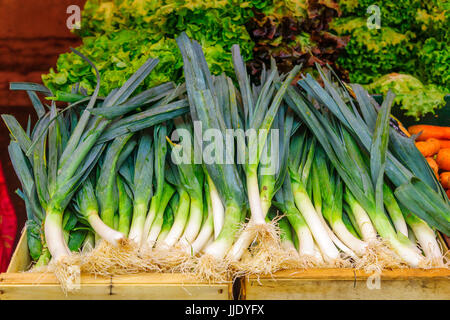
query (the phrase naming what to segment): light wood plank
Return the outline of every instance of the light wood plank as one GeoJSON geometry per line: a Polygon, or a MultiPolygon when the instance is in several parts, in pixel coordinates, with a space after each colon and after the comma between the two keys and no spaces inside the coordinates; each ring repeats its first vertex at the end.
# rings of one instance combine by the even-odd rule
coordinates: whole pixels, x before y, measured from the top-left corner
{"type": "Polygon", "coordinates": [[[62,290],[60,284],[41,285],[16,285],[18,284],[4,285],[0,284],[0,300],[43,300],[41,299],[50,300],[81,300],[102,299],[106,299],[110,298],[110,286],[105,284],[101,285],[98,284],[94,285],[83,285],[80,289],[65,295],[62,290]]]}
{"type": "Polygon", "coordinates": [[[41,284],[37,285],[25,284],[10,284],[6,285],[0,284],[0,300],[9,300],[13,299],[28,300],[42,299],[51,300],[69,300],[90,299],[113,300],[202,300],[206,299],[215,300],[226,300],[229,298],[227,285],[188,285],[155,283],[151,284],[146,283],[136,284],[123,284],[117,285],[104,283],[100,284],[96,284],[82,284],[79,290],[75,290],[64,294],[59,284],[41,284]]]}
{"type": "MultiPolygon", "coordinates": [[[[138,284],[143,282],[146,283],[150,283],[154,282],[172,284],[182,283],[183,284],[201,284],[208,285],[217,283],[211,283],[207,281],[200,280],[193,274],[167,273],[142,273],[138,274],[121,275],[113,276],[113,283],[118,284],[128,283],[133,284],[133,283],[138,284]]],[[[230,285],[231,281],[222,284],[230,285]]]]}
{"type": "MultiPolygon", "coordinates": [[[[372,275],[363,271],[349,268],[344,268],[340,269],[336,268],[312,268],[310,269],[301,269],[285,270],[279,271],[271,275],[251,276],[250,279],[254,280],[263,279],[286,280],[291,280],[295,281],[300,279],[317,280],[365,280],[372,275]]],[[[429,278],[450,279],[450,269],[441,268],[421,269],[403,268],[405,269],[384,270],[381,275],[381,278],[385,280],[406,280],[412,278],[429,278]]]]}
{"type": "Polygon", "coordinates": [[[449,280],[440,280],[429,278],[427,279],[389,280],[380,280],[380,287],[371,289],[367,286],[366,281],[359,280],[355,281],[347,280],[315,280],[299,279],[296,281],[291,280],[287,281],[281,280],[277,281],[264,279],[259,282],[255,281],[246,281],[244,293],[246,300],[272,300],[276,299],[289,300],[309,300],[322,299],[326,300],[333,299],[339,300],[348,299],[367,299],[371,300],[398,299],[406,300],[410,299],[425,300],[433,299],[450,300],[450,284],[449,280]]]}
{"type": "Polygon", "coordinates": [[[24,271],[28,269],[31,263],[31,259],[29,255],[26,234],[26,228],[24,228],[16,248],[11,258],[7,271],[9,273],[24,271]]]}
{"type": "Polygon", "coordinates": [[[246,278],[242,292],[246,300],[271,299],[286,299],[299,300],[322,299],[438,299],[450,300],[450,269],[414,269],[404,268],[406,269],[384,270],[378,282],[371,278],[368,285],[368,280],[371,275],[360,270],[348,269],[320,269],[286,270],[275,273],[270,276],[258,277],[254,276],[246,278]]]}
{"type": "Polygon", "coordinates": [[[80,281],[80,289],[64,294],[55,276],[51,273],[23,272],[28,269],[30,262],[25,231],[21,237],[8,269],[7,273],[0,274],[0,300],[16,299],[29,300],[41,299],[62,300],[96,299],[109,300],[134,299],[149,299],[153,300],[172,299],[194,300],[198,299],[225,300],[232,298],[232,283],[210,283],[206,281],[200,281],[192,274],[146,273],[106,277],[82,274],[80,281]]]}
{"type": "MultiPolygon", "coordinates": [[[[0,286],[9,284],[26,285],[59,285],[58,281],[53,273],[22,272],[20,273],[8,273],[0,274],[0,286]]],[[[83,284],[111,284],[111,277],[105,277],[82,274],[80,281],[83,284]]]]}
{"type": "Polygon", "coordinates": [[[193,284],[189,285],[183,284],[152,284],[140,283],[142,284],[130,285],[113,285],[111,290],[112,294],[115,298],[125,299],[152,300],[229,300],[228,285],[199,285],[193,284]]]}

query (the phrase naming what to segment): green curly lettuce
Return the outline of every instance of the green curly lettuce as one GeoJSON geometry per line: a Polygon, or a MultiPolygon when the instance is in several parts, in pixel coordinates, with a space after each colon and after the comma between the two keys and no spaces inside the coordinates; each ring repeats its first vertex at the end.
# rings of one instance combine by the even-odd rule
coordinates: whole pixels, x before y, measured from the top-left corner
{"type": "Polygon", "coordinates": [[[339,5],[342,11],[342,16],[333,22],[333,28],[339,36],[351,35],[345,54],[339,57],[338,64],[343,68],[349,70],[351,81],[367,84],[387,73],[393,72],[410,73],[425,83],[432,84],[445,88],[449,88],[450,71],[448,67],[450,60],[450,27],[450,2],[441,0],[380,0],[375,2],[371,0],[340,0],[339,5]],[[380,10],[381,30],[369,30],[366,25],[369,15],[366,11],[370,5],[377,5],[380,10]]]}
{"type": "MultiPolygon", "coordinates": [[[[90,57],[99,69],[102,80],[101,94],[106,95],[114,88],[123,84],[148,57],[160,58],[160,63],[141,87],[168,81],[182,81],[182,71],[181,56],[175,44],[175,38],[184,30],[190,37],[200,42],[203,47],[212,74],[228,73],[233,74],[231,59],[231,45],[240,44],[242,54],[247,61],[252,57],[253,44],[244,26],[246,20],[253,15],[252,7],[256,6],[265,7],[262,1],[222,0],[218,1],[200,0],[118,0],[111,1],[88,0],[83,10],[81,29],[77,32],[83,39],[83,44],[77,50],[90,57]]],[[[43,83],[55,92],[61,91],[68,92],[78,82],[91,93],[96,83],[94,75],[88,64],[72,53],[61,54],[57,62],[56,70],[51,69],[49,73],[43,76],[43,83]]]]}
{"type": "Polygon", "coordinates": [[[426,79],[430,82],[438,83],[445,88],[450,88],[450,49],[450,41],[445,42],[436,40],[435,38],[427,38],[424,42],[418,54],[420,64],[423,68],[422,72],[425,79],[426,79]]]}
{"type": "Polygon", "coordinates": [[[343,13],[341,17],[333,21],[332,28],[339,36],[351,36],[344,52],[337,60],[339,66],[349,71],[351,81],[367,85],[368,89],[373,93],[380,93],[385,94],[390,88],[397,95],[396,100],[397,106],[404,110],[404,114],[418,119],[428,113],[434,113],[436,109],[444,105],[444,95],[448,93],[450,86],[450,53],[448,49],[450,45],[450,2],[439,0],[380,0],[375,2],[371,0],[340,0],[339,5],[343,13]],[[369,15],[366,11],[369,6],[375,4],[380,8],[381,28],[369,30],[366,24],[369,15]]]}
{"type": "Polygon", "coordinates": [[[395,102],[403,110],[405,115],[414,117],[416,120],[428,113],[435,113],[435,110],[445,105],[444,97],[447,94],[435,85],[425,85],[418,79],[410,75],[394,73],[392,73],[381,77],[367,86],[368,90],[373,93],[385,95],[390,89],[396,95],[395,102]]]}
{"type": "MultiPolygon", "coordinates": [[[[98,68],[102,77],[100,95],[106,96],[111,90],[124,84],[127,79],[138,70],[147,59],[158,57],[160,62],[152,73],[152,77],[148,77],[144,82],[143,87],[150,86],[180,78],[182,66],[182,62],[180,54],[175,54],[177,47],[174,39],[162,38],[157,40],[141,30],[122,30],[117,32],[104,34],[97,37],[87,37],[83,39],[83,45],[77,49],[90,58],[98,68]]],[[[43,76],[43,83],[54,92],[60,91],[70,92],[73,85],[78,83],[90,93],[94,90],[96,83],[95,74],[87,63],[74,53],[65,53],[60,55],[56,65],[57,71],[51,69],[49,73],[43,76]]]]}
{"type": "Polygon", "coordinates": [[[367,84],[387,73],[396,72],[413,73],[417,64],[417,59],[415,56],[415,46],[410,42],[414,35],[412,32],[400,33],[391,28],[384,26],[379,29],[368,29],[366,23],[366,19],[361,17],[347,17],[333,21],[331,28],[343,37],[349,35],[350,39],[343,53],[339,57],[337,61],[340,66],[349,71],[351,82],[367,84]]]}

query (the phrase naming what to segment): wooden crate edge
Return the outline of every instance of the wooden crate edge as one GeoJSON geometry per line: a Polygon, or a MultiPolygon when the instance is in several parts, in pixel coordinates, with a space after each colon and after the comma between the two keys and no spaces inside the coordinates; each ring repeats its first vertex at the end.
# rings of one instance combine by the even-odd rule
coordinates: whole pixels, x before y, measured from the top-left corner
{"type": "Polygon", "coordinates": [[[17,245],[14,251],[12,256],[8,267],[6,273],[12,273],[20,271],[25,271],[29,267],[31,263],[31,259],[29,255],[27,240],[27,236],[26,227],[24,227],[21,232],[22,232],[17,245]]]}
{"type": "MultiPolygon", "coordinates": [[[[81,276],[81,285],[98,285],[102,284],[115,285],[136,285],[143,284],[153,285],[151,284],[159,285],[163,284],[170,285],[202,286],[221,287],[227,290],[229,297],[232,298],[233,294],[233,282],[231,281],[221,283],[204,281],[197,279],[194,275],[174,273],[136,273],[138,274],[119,275],[104,277],[86,274],[81,276]]],[[[6,273],[0,274],[0,286],[21,285],[60,285],[54,275],[50,273],[41,273],[25,272],[31,263],[31,259],[29,255],[26,234],[26,228],[23,228],[21,236],[12,257],[6,273]]]]}
{"type": "MultiPolygon", "coordinates": [[[[316,269],[295,269],[279,271],[271,275],[253,276],[246,277],[245,282],[253,281],[254,282],[262,281],[293,280],[366,280],[374,274],[350,268],[320,268],[316,269]]],[[[413,278],[418,279],[427,279],[431,278],[440,279],[450,279],[450,270],[445,268],[418,269],[414,268],[406,268],[402,269],[384,270],[381,274],[381,280],[405,280],[413,278]]]]}
{"type": "MultiPolygon", "coordinates": [[[[366,280],[373,274],[352,268],[312,268],[310,269],[300,269],[282,270],[269,275],[253,275],[246,277],[243,282],[243,287],[245,287],[245,283],[249,281],[270,280],[294,280],[298,279],[319,280],[324,280],[328,279],[333,280],[366,280]]],[[[450,278],[450,268],[429,268],[425,269],[419,268],[397,268],[399,269],[383,270],[380,278],[387,280],[397,280],[408,279],[412,277],[417,278],[450,278]]],[[[437,236],[438,241],[442,247],[443,251],[449,250],[441,234],[438,231],[437,236]]]]}

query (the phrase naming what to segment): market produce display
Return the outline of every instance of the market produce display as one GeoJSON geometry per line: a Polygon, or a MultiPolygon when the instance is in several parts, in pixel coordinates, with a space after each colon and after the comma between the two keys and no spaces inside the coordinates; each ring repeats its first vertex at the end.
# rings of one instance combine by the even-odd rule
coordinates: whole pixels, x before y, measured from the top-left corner
{"type": "Polygon", "coordinates": [[[379,78],[366,86],[369,91],[372,92],[384,95],[390,90],[396,95],[395,103],[400,107],[402,111],[398,113],[413,117],[416,121],[426,114],[433,113],[438,109],[445,105],[445,97],[449,91],[433,84],[424,85],[420,80],[410,75],[394,73],[390,73],[379,78]]]}
{"type": "MultiPolygon", "coordinates": [[[[99,95],[102,80],[96,65],[76,49],[72,52],[91,66],[96,78],[95,90],[90,94],[77,85],[68,96],[71,101],[65,108],[57,107],[51,88],[29,83],[11,83],[11,90],[27,90],[39,119],[35,126],[24,128],[10,115],[1,115],[11,134],[10,157],[22,186],[18,192],[27,205],[27,240],[35,271],[47,267],[55,273],[65,289],[69,289],[77,271],[106,275],[142,272],[190,272],[203,279],[223,281],[237,275],[267,273],[281,269],[301,267],[355,267],[376,273],[387,267],[446,267],[446,258],[437,241],[436,231],[450,235],[450,201],[429,164],[416,146],[415,141],[393,124],[390,115],[394,95],[389,91],[381,107],[359,84],[345,85],[330,69],[316,68],[321,84],[310,74],[302,76],[295,87],[291,82],[299,77],[300,66],[294,66],[288,74],[280,72],[274,60],[262,70],[258,84],[252,81],[239,46],[233,44],[231,51],[233,75],[212,76],[201,44],[183,33],[175,40],[181,55],[185,83],[166,82],[151,86],[153,73],[159,74],[158,59],[147,59],[126,82],[103,97],[99,95]],[[37,94],[47,96],[49,104],[42,104],[37,94]]],[[[432,139],[419,148],[431,155],[437,150],[436,165],[447,172],[448,149],[442,149],[432,128],[420,129],[432,139]]],[[[447,183],[446,174],[441,174],[441,183],[447,183]]]]}
{"type": "Polygon", "coordinates": [[[436,176],[440,181],[444,189],[447,189],[446,194],[450,195],[450,128],[446,127],[427,125],[422,125],[418,124],[408,128],[409,133],[416,136],[416,146],[418,149],[426,159],[436,176]]]}
{"type": "MultiPolygon", "coordinates": [[[[153,77],[148,78],[138,90],[169,81],[183,82],[182,58],[176,47],[175,38],[183,31],[202,45],[209,68],[214,76],[224,72],[229,76],[233,76],[231,50],[232,44],[239,44],[241,52],[253,81],[258,84],[263,65],[270,63],[270,59],[274,57],[280,72],[288,72],[295,66],[301,64],[303,70],[316,75],[314,64],[331,65],[342,80],[363,84],[371,94],[386,94],[389,89],[396,94],[394,108],[400,108],[396,113],[419,119],[445,105],[444,96],[449,93],[450,82],[448,67],[450,63],[448,27],[450,12],[447,2],[441,0],[423,1],[416,0],[380,1],[375,4],[380,10],[380,28],[369,29],[367,24],[375,11],[367,12],[373,1],[336,0],[326,1],[309,0],[257,1],[226,0],[220,1],[88,0],[83,11],[81,29],[75,31],[84,41],[78,50],[91,58],[98,68],[102,78],[100,95],[105,96],[113,89],[120,86],[150,57],[160,60],[153,77]]],[[[96,80],[90,69],[89,64],[73,53],[63,53],[59,58],[55,68],[43,77],[43,83],[61,98],[78,83],[91,94],[95,88],[96,80]]]]}
{"type": "Polygon", "coordinates": [[[348,80],[348,73],[335,63],[338,58],[344,51],[349,37],[339,37],[330,32],[330,22],[336,17],[341,15],[337,1],[324,1],[311,0],[307,1],[274,1],[273,4],[253,11],[255,16],[250,17],[245,25],[251,39],[254,43],[253,52],[253,57],[247,62],[247,66],[252,76],[253,80],[257,82],[264,64],[268,65],[271,58],[274,58],[280,71],[289,72],[295,65],[301,65],[303,70],[310,72],[315,72],[314,64],[318,63],[323,66],[328,64],[336,70],[341,78],[348,80]]]}
{"type": "Polygon", "coordinates": [[[424,1],[418,0],[401,0],[397,1],[385,0],[375,2],[364,0],[339,0],[339,6],[343,14],[332,21],[330,28],[340,36],[349,36],[349,41],[347,47],[337,60],[338,65],[349,72],[351,82],[367,85],[371,93],[386,93],[390,88],[397,96],[396,101],[405,114],[417,119],[428,113],[433,113],[438,108],[444,105],[443,96],[449,93],[450,83],[450,72],[448,66],[450,62],[449,41],[448,26],[450,22],[450,8],[447,1],[437,0],[424,1]],[[375,13],[374,6],[379,10],[379,28],[368,28],[367,23],[375,23],[373,17],[375,13]]]}
{"type": "MultiPolygon", "coordinates": [[[[86,2],[82,18],[83,24],[78,33],[83,39],[83,45],[77,49],[91,58],[97,66],[102,77],[100,95],[106,95],[113,89],[122,85],[148,58],[158,58],[160,62],[154,71],[154,76],[145,80],[144,85],[155,85],[170,81],[180,82],[182,78],[182,59],[175,42],[175,37],[182,31],[201,42],[205,49],[206,57],[212,71],[217,74],[224,72],[232,72],[230,65],[231,58],[230,49],[233,44],[238,43],[247,57],[251,56],[253,46],[249,36],[245,29],[244,23],[251,11],[253,4],[241,1],[143,1],[124,0],[118,1],[93,1],[86,2]]],[[[79,83],[90,93],[95,89],[96,80],[90,71],[90,66],[78,56],[72,53],[61,54],[55,70],[43,76],[44,84],[54,91],[70,92],[74,84],[79,83]]]]}
{"type": "MultiPolygon", "coordinates": [[[[281,72],[288,72],[296,65],[303,64],[303,68],[310,70],[317,62],[322,65],[329,64],[337,68],[334,62],[345,46],[346,40],[328,32],[330,20],[339,14],[338,4],[334,1],[323,2],[314,0],[296,1],[244,1],[238,0],[212,1],[133,1],[129,0],[111,1],[88,0],[83,11],[81,30],[76,32],[83,38],[83,45],[77,49],[91,58],[97,66],[102,77],[101,95],[106,95],[112,89],[123,84],[130,75],[134,73],[143,61],[151,57],[160,59],[160,63],[155,70],[152,79],[147,79],[145,84],[155,85],[168,81],[181,82],[183,77],[181,55],[176,49],[175,37],[183,31],[201,43],[211,72],[216,75],[226,72],[229,76],[233,74],[231,66],[231,45],[238,44],[254,80],[258,82],[263,63],[270,63],[270,56],[275,58],[281,72]]],[[[94,90],[96,80],[89,70],[89,65],[78,56],[72,53],[61,54],[56,66],[56,70],[51,69],[49,74],[43,76],[44,84],[55,92],[69,92],[77,82],[90,92],[94,90]]]]}

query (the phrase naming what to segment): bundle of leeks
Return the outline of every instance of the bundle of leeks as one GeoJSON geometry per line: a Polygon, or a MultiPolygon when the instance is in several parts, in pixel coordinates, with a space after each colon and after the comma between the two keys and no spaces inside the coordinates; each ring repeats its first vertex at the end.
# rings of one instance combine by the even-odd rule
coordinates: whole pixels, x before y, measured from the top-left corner
{"type": "MultiPolygon", "coordinates": [[[[135,177],[135,187],[141,178],[146,184],[132,195],[116,173],[132,152],[137,143],[134,136],[144,135],[143,130],[188,112],[187,100],[180,98],[184,91],[170,83],[151,88],[131,98],[133,92],[148,75],[159,61],[150,58],[121,88],[114,90],[105,98],[97,98],[100,81],[97,69],[87,58],[74,50],[74,52],[90,63],[97,75],[98,84],[92,96],[87,97],[77,92],[78,100],[62,110],[58,109],[54,100],[50,105],[44,105],[37,96],[37,92],[52,96],[48,89],[38,84],[22,83],[11,83],[11,90],[26,90],[29,95],[38,116],[38,120],[32,131],[30,121],[25,131],[11,115],[1,115],[13,137],[9,147],[11,160],[22,186],[19,193],[26,203],[28,219],[27,236],[31,257],[38,261],[37,265],[45,265],[51,257],[55,265],[64,263],[71,255],[71,251],[76,251],[84,244],[93,245],[92,232],[115,246],[119,246],[126,237],[126,220],[131,218],[130,213],[126,211],[128,196],[136,202],[141,200],[139,192],[150,193],[152,181],[148,179],[147,172],[135,177]],[[119,206],[123,213],[118,215],[119,221],[115,218],[119,206]],[[119,202],[117,194],[119,189],[123,192],[119,202]],[[113,228],[120,225],[119,232],[113,228]]],[[[153,172],[153,168],[143,161],[140,165],[147,171],[153,172]]],[[[147,157],[148,149],[142,152],[147,157]]],[[[147,211],[144,207],[144,218],[147,211]]]]}
{"type": "Polygon", "coordinates": [[[343,85],[336,84],[319,69],[324,88],[309,75],[299,81],[300,89],[291,84],[298,71],[296,67],[287,75],[278,74],[275,64],[263,71],[260,84],[251,84],[238,48],[233,46],[233,57],[238,87],[227,75],[212,77],[199,44],[182,34],[177,41],[183,56],[186,84],[165,83],[133,95],[134,91],[150,73],[158,61],[149,59],[124,85],[103,98],[97,96],[100,79],[93,95],[88,97],[82,89],[74,88],[70,105],[60,110],[54,101],[48,106],[41,103],[36,93],[53,96],[48,89],[38,84],[14,83],[11,88],[28,92],[39,119],[32,130],[29,122],[25,131],[11,115],[2,116],[11,133],[10,156],[22,186],[18,193],[25,201],[28,216],[27,235],[30,254],[38,267],[52,264],[63,280],[68,277],[66,266],[79,266],[81,271],[106,274],[164,271],[191,272],[202,278],[225,280],[230,276],[253,273],[270,273],[283,268],[323,267],[357,267],[376,272],[385,267],[412,266],[445,266],[444,255],[436,239],[436,229],[449,234],[450,206],[434,176],[412,141],[389,127],[389,116],[393,95],[388,95],[382,106],[378,106],[360,86],[353,85],[354,98],[343,85]]]}

